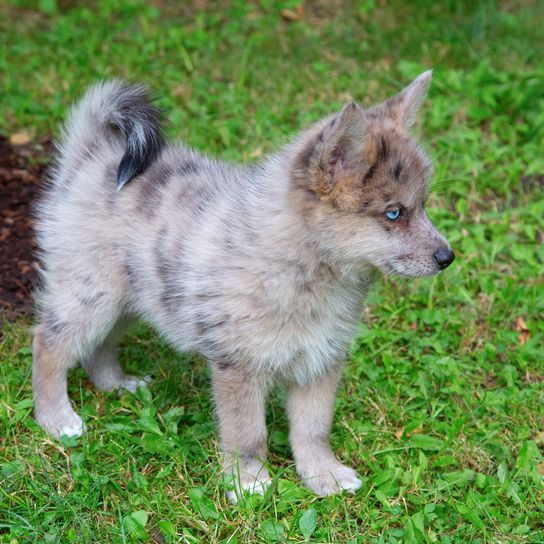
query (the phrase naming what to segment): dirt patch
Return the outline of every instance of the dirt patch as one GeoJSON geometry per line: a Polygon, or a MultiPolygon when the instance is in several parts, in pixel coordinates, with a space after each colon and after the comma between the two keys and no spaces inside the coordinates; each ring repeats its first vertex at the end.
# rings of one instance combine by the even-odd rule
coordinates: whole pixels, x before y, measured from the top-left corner
{"type": "Polygon", "coordinates": [[[39,196],[47,157],[51,155],[52,147],[50,140],[44,140],[38,143],[33,142],[23,146],[12,146],[7,138],[0,136],[0,317],[11,319],[22,314],[30,314],[32,310],[32,292],[38,281],[38,276],[34,259],[36,248],[32,222],[32,207],[39,196]]]}

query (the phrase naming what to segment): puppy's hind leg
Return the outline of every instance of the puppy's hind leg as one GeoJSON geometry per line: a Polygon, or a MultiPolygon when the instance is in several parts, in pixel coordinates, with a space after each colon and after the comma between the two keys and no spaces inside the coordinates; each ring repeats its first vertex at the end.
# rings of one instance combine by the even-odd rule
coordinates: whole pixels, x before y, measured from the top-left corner
{"type": "Polygon", "coordinates": [[[80,435],[83,430],[82,420],[75,412],[70,403],[67,392],[67,371],[76,365],[77,361],[84,358],[103,342],[118,319],[120,306],[118,297],[105,295],[98,297],[92,302],[77,295],[78,286],[72,282],[58,282],[42,296],[42,319],[35,329],[33,344],[33,389],[35,417],[39,425],[50,434],[56,437],[64,435],[80,435]]]}
{"type": "Polygon", "coordinates": [[[35,418],[39,425],[50,434],[55,437],[65,436],[80,436],[83,431],[83,422],[73,409],[68,398],[67,387],[67,370],[75,365],[75,354],[71,352],[68,346],[63,346],[54,339],[47,325],[43,324],[37,327],[34,333],[33,346],[33,369],[32,376],[35,418]]]}
{"type": "Polygon", "coordinates": [[[127,327],[128,322],[119,322],[112,330],[103,342],[97,346],[93,352],[89,356],[82,359],[81,364],[96,387],[104,391],[118,390],[119,394],[124,389],[134,393],[139,386],[146,386],[151,379],[148,377],[140,378],[136,376],[125,373],[118,360],[117,351],[117,345],[118,341],[127,327]]]}

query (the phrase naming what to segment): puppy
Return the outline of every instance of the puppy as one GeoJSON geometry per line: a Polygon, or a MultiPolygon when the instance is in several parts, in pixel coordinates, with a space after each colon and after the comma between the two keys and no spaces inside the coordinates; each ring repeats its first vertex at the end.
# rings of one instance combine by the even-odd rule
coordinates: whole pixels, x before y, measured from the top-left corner
{"type": "Polygon", "coordinates": [[[366,295],[380,272],[415,277],[432,275],[449,266],[455,257],[448,244],[429,220],[424,208],[432,164],[409,132],[432,79],[429,70],[384,104],[365,110],[353,102],[305,130],[277,152],[257,165],[244,166],[211,159],[182,144],[166,144],[161,131],[161,118],[143,87],[116,81],[95,85],[72,111],[59,147],[58,161],[45,196],[38,209],[38,239],[41,250],[43,286],[38,294],[39,316],[33,340],[33,386],[36,421],[53,436],[81,434],[84,424],[72,407],[67,394],[67,371],[79,361],[95,385],[104,390],[124,388],[133,391],[146,381],[125,373],[117,360],[116,345],[127,323],[137,317],[149,322],[180,350],[199,352],[209,360],[223,456],[223,472],[233,483],[232,500],[243,490],[264,491],[270,478],[264,464],[267,453],[265,402],[270,386],[279,382],[286,387],[291,447],[299,476],[318,495],[357,490],[362,484],[355,471],[338,461],[329,445],[335,395],[345,357],[359,321],[366,295]]]}

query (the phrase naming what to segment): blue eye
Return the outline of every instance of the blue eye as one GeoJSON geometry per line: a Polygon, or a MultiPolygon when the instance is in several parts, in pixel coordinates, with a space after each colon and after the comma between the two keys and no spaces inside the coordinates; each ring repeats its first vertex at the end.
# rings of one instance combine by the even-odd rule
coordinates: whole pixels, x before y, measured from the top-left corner
{"type": "Polygon", "coordinates": [[[395,209],[393,210],[392,210],[385,212],[385,216],[390,220],[392,221],[397,220],[400,215],[400,209],[395,209]]]}

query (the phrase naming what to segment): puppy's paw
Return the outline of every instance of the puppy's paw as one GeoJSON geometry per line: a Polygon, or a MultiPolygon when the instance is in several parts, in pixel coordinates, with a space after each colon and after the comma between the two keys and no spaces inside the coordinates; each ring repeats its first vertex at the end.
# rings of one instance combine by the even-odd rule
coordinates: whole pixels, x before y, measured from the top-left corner
{"type": "Polygon", "coordinates": [[[307,487],[319,496],[326,496],[344,491],[353,494],[361,487],[362,483],[357,474],[353,469],[339,463],[318,463],[298,469],[299,474],[307,487]]]}
{"type": "Polygon", "coordinates": [[[123,390],[127,390],[131,393],[135,393],[138,387],[147,387],[150,382],[152,381],[152,377],[148,375],[143,378],[140,378],[136,376],[128,374],[124,376],[123,380],[116,384],[116,388],[120,397],[123,394],[123,390]]]}
{"type": "Polygon", "coordinates": [[[70,408],[59,412],[52,411],[45,414],[43,413],[36,413],[35,416],[37,422],[43,430],[55,438],[59,438],[63,436],[73,437],[77,437],[82,435],[85,429],[82,419],[70,408]]]}
{"type": "Polygon", "coordinates": [[[231,488],[226,493],[227,498],[231,503],[236,504],[243,496],[247,491],[251,494],[257,494],[264,495],[272,480],[266,468],[260,462],[256,461],[253,463],[248,464],[239,470],[233,467],[225,471],[225,475],[227,482],[231,488]]]}
{"type": "Polygon", "coordinates": [[[236,482],[231,482],[234,489],[230,489],[226,493],[227,498],[231,503],[236,504],[241,497],[247,492],[250,494],[258,494],[263,495],[272,481],[270,477],[257,478],[249,477],[240,477],[236,482]]]}

